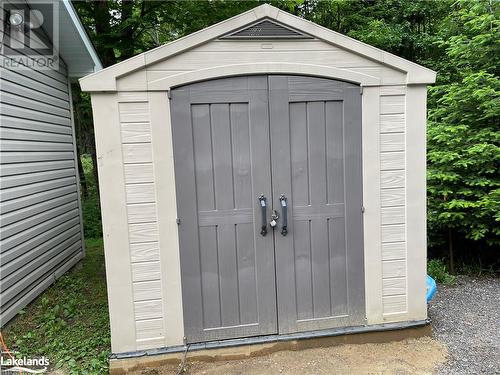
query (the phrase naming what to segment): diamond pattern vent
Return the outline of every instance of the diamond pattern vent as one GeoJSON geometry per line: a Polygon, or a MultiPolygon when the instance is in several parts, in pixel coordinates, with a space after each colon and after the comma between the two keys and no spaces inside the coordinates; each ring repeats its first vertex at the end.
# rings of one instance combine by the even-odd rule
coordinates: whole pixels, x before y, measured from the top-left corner
{"type": "Polygon", "coordinates": [[[246,26],[223,36],[222,39],[259,39],[282,38],[309,38],[311,37],[299,31],[270,20],[263,20],[248,26],[246,26]]]}

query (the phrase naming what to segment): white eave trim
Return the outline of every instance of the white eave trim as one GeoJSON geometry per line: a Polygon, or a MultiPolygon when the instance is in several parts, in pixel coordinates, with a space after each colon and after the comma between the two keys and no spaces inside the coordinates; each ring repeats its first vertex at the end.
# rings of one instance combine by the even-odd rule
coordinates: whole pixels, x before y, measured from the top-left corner
{"type": "Polygon", "coordinates": [[[141,54],[80,79],[80,84],[83,91],[116,91],[116,79],[120,77],[202,44],[257,21],[265,18],[269,18],[329,43],[393,68],[407,73],[407,84],[431,84],[435,82],[436,72],[412,62],[359,41],[288,13],[270,5],[265,4],[206,28],[141,54]]]}
{"type": "Polygon", "coordinates": [[[78,32],[80,38],[84,44],[93,62],[95,72],[102,70],[103,68],[102,64],[96,52],[94,47],[91,42],[72,4],[71,5],[71,0],[62,0],[62,3],[69,15],[75,27],[78,32]]]}

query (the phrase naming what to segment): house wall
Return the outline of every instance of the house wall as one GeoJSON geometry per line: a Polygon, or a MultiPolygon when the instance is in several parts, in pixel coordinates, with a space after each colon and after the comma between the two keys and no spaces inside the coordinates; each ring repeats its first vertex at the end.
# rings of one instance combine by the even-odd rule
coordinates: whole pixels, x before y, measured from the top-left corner
{"type": "MultiPolygon", "coordinates": [[[[0,327],[9,321],[13,316],[83,257],[84,251],[74,133],[70,93],[66,68],[62,60],[58,71],[37,71],[29,69],[12,69],[0,66],[0,290],[0,327]]],[[[8,62],[8,58],[1,56],[3,62],[8,62]]]]}
{"type": "Polygon", "coordinates": [[[175,191],[169,101],[166,92],[173,86],[226,75],[240,75],[260,73],[306,74],[353,81],[363,85],[363,142],[365,277],[367,318],[368,324],[422,319],[426,317],[425,292],[425,86],[406,86],[406,74],[316,39],[290,41],[278,40],[264,42],[216,40],[151,65],[117,79],[118,93],[92,93],[92,102],[98,141],[99,171],[106,181],[101,181],[101,197],[103,201],[103,217],[112,331],[112,351],[116,353],[165,346],[183,344],[182,301],[175,203],[175,191]]]}

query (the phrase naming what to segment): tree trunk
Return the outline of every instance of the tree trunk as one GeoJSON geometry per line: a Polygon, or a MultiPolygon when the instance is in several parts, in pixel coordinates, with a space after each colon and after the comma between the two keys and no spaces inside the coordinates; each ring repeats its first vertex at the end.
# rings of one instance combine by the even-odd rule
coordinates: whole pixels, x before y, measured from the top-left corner
{"type": "Polygon", "coordinates": [[[125,23],[132,16],[134,8],[134,1],[128,0],[121,0],[121,23],[127,25],[123,29],[121,33],[120,40],[121,44],[120,55],[120,59],[122,61],[131,57],[134,55],[134,27],[133,23],[125,23]]]}
{"type": "Polygon", "coordinates": [[[76,85],[71,85],[70,89],[72,90],[73,110],[74,121],[75,129],[75,137],[77,157],[77,164],[80,182],[81,198],[84,198],[88,196],[88,186],[86,178],[81,160],[82,150],[82,146],[84,149],[84,144],[85,134],[81,134],[83,133],[82,121],[80,111],[80,95],[81,93],[76,85]]]}
{"type": "Polygon", "coordinates": [[[449,263],[450,274],[455,274],[454,252],[453,243],[453,236],[451,228],[448,228],[448,247],[449,263]]]}
{"type": "Polygon", "coordinates": [[[113,47],[113,37],[110,26],[111,22],[110,10],[107,0],[99,0],[94,3],[95,7],[95,12],[94,16],[95,22],[95,31],[96,37],[100,39],[100,58],[105,68],[116,63],[116,59],[113,47]]]}
{"type": "Polygon", "coordinates": [[[82,199],[88,197],[88,185],[86,179],[86,178],[81,160],[81,151],[77,144],[76,150],[77,148],[77,163],[79,176],[81,191],[81,197],[82,199]]]}
{"type": "Polygon", "coordinates": [[[92,132],[90,141],[89,142],[89,148],[90,154],[92,161],[92,170],[96,191],[97,196],[100,196],[99,191],[99,179],[98,172],[97,159],[95,143],[95,138],[93,132],[92,132]]]}

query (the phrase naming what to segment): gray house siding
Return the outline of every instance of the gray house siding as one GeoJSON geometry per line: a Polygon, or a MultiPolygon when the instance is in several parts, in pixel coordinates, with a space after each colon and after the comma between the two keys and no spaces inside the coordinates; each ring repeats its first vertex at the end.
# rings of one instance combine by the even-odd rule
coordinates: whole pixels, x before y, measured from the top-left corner
{"type": "Polygon", "coordinates": [[[84,253],[81,213],[71,101],[71,94],[69,90],[67,70],[62,61],[59,71],[41,71],[0,68],[0,327],[5,324],[38,295],[83,257],[84,253]]]}

